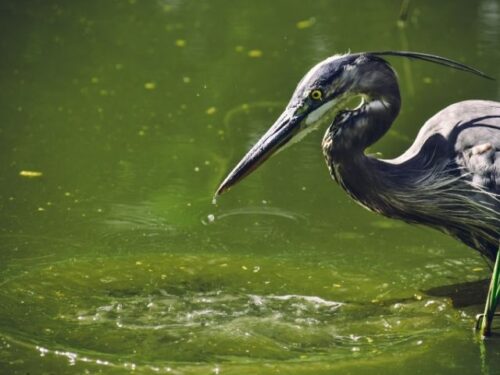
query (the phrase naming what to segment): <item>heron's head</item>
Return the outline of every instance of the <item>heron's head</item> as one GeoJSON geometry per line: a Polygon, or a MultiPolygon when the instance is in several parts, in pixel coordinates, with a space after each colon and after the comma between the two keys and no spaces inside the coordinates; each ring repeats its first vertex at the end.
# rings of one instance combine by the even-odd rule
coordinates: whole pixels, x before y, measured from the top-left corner
{"type": "Polygon", "coordinates": [[[378,56],[387,55],[408,57],[424,60],[483,75],[474,69],[459,63],[438,56],[408,52],[387,51],[383,52],[359,53],[333,56],[322,61],[315,66],[301,79],[284,111],[269,129],[246,154],[220,185],[215,195],[219,195],[241,180],[279,150],[292,143],[301,139],[309,132],[325,124],[333,122],[339,112],[346,109],[361,105],[365,101],[382,92],[396,92],[399,99],[399,92],[393,70],[386,61],[378,56]]]}
{"type": "Polygon", "coordinates": [[[287,145],[299,141],[310,131],[318,128],[323,124],[333,121],[337,113],[348,105],[352,105],[354,98],[362,99],[362,94],[353,89],[359,80],[358,68],[355,61],[361,56],[357,55],[339,55],[331,57],[317,64],[301,79],[284,111],[270,128],[247,153],[221,184],[216,193],[218,195],[227,190],[254,170],[272,155],[287,145]]]}

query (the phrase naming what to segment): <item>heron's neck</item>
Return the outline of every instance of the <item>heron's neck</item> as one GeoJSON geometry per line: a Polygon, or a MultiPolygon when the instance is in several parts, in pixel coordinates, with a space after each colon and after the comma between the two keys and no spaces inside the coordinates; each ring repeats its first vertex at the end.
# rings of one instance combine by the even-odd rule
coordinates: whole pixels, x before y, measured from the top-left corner
{"type": "Polygon", "coordinates": [[[395,191],[399,185],[396,180],[399,174],[393,172],[393,166],[372,156],[368,156],[363,153],[354,153],[349,159],[345,158],[334,160],[327,158],[327,162],[330,173],[336,182],[356,201],[366,208],[390,217],[398,217],[399,213],[399,202],[395,201],[398,196],[395,191]]]}
{"type": "Polygon", "coordinates": [[[387,211],[390,210],[383,196],[387,181],[386,170],[389,166],[384,162],[373,157],[365,155],[365,149],[381,138],[389,129],[399,112],[400,108],[400,94],[395,80],[384,86],[384,91],[369,95],[371,100],[356,110],[343,112],[338,115],[344,117],[335,121],[327,131],[323,140],[323,151],[332,177],[358,202],[374,211],[390,215],[387,211]]]}
{"type": "Polygon", "coordinates": [[[380,139],[389,129],[399,112],[401,105],[399,91],[396,84],[395,88],[388,89],[386,88],[385,92],[375,94],[367,94],[368,100],[365,104],[355,109],[340,112],[334,122],[327,131],[323,143],[324,152],[337,161],[346,157],[350,158],[355,153],[363,154],[366,148],[370,146],[380,139]]]}

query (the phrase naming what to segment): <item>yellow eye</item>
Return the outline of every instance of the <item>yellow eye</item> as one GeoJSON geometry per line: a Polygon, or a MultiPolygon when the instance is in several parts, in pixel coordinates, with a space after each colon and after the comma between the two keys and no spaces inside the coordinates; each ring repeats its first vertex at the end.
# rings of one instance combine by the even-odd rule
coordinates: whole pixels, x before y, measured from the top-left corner
{"type": "Polygon", "coordinates": [[[310,92],[310,97],[314,100],[322,100],[323,96],[323,95],[322,91],[318,89],[315,89],[310,92]]]}

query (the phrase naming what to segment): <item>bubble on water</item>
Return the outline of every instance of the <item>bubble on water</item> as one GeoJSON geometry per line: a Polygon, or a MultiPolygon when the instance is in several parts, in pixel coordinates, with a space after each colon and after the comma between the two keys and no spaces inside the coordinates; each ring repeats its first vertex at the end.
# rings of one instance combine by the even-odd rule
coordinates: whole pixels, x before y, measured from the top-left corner
{"type": "Polygon", "coordinates": [[[74,353],[67,351],[63,351],[55,350],[54,353],[56,355],[65,357],[68,359],[69,365],[74,366],[78,357],[76,353],[74,353]]]}
{"type": "Polygon", "coordinates": [[[215,221],[215,215],[213,214],[209,214],[205,217],[207,218],[202,218],[201,221],[203,225],[209,225],[215,221]]]}
{"type": "Polygon", "coordinates": [[[36,348],[39,352],[41,357],[44,357],[49,351],[49,350],[43,347],[37,346],[36,348]]]}

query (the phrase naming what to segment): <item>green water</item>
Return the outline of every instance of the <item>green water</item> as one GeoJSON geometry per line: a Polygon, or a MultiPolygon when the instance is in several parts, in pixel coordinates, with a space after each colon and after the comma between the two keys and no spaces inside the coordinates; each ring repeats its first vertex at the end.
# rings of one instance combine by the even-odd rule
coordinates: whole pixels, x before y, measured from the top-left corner
{"type": "MultiPolygon", "coordinates": [[[[319,60],[338,52],[395,49],[436,53],[466,62],[500,78],[500,2],[496,0],[468,1],[411,1],[409,19],[403,27],[397,25],[401,1],[145,1],[1,1],[0,9],[0,374],[122,374],[163,374],[500,374],[500,342],[497,334],[483,346],[472,330],[475,314],[481,312],[489,270],[478,254],[441,233],[382,218],[357,206],[330,179],[320,150],[321,130],[274,158],[213,205],[212,196],[221,179],[279,114],[302,75],[319,60]]],[[[392,130],[373,150],[391,158],[407,148],[423,122],[441,108],[456,101],[473,98],[500,100],[500,84],[428,64],[392,59],[401,81],[403,110],[392,130]]]]}

